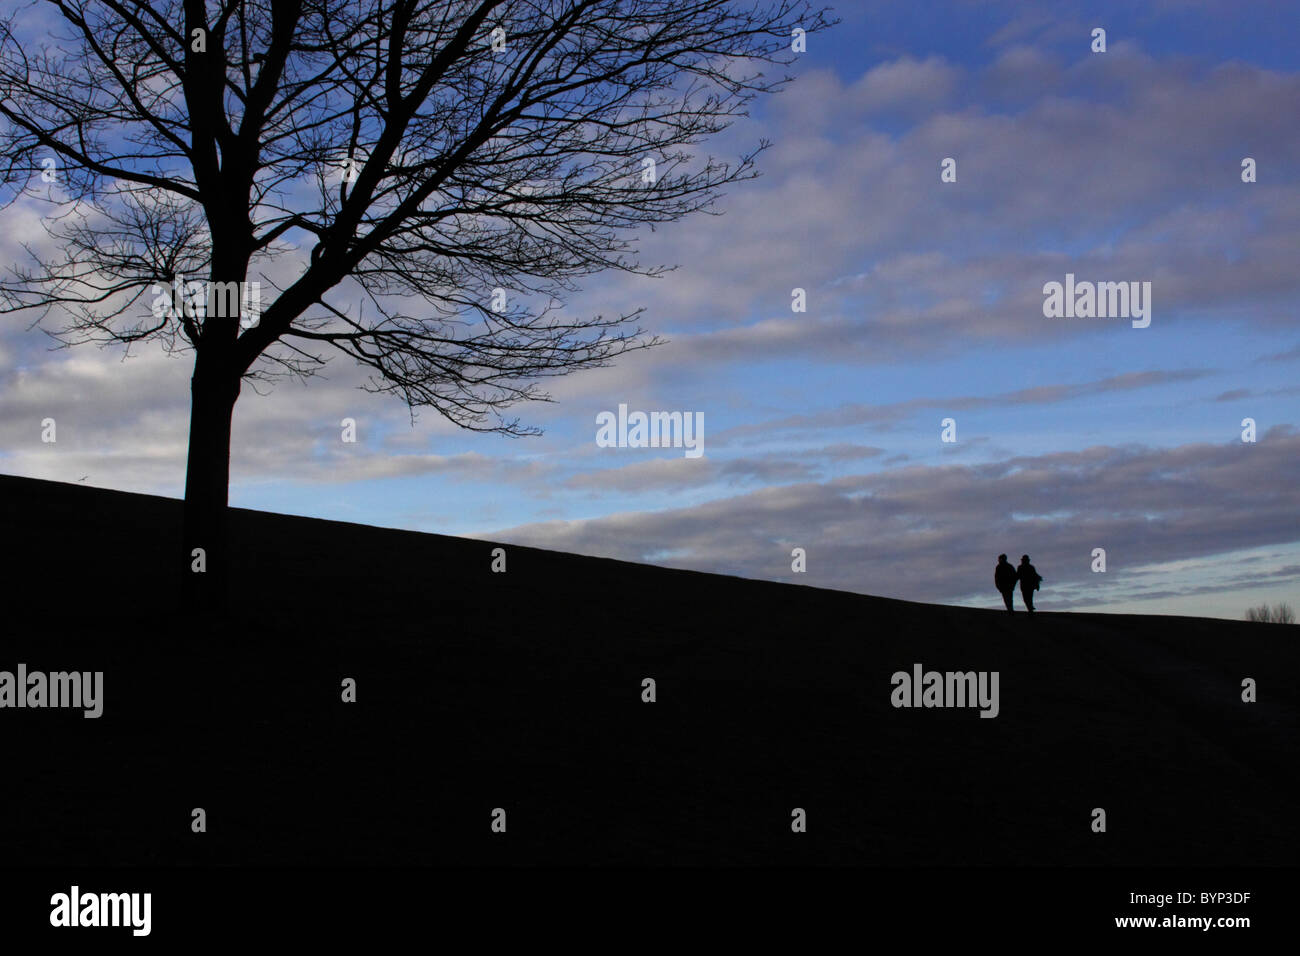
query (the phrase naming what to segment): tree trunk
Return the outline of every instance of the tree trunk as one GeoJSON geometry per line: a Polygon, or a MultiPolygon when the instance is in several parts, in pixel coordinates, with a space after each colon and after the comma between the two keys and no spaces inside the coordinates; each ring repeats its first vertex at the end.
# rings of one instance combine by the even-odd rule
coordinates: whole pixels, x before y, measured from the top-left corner
{"type": "Polygon", "coordinates": [[[228,607],[232,574],[227,519],[231,430],[234,405],[240,390],[240,378],[199,349],[192,381],[192,402],[183,521],[183,571],[187,584],[184,590],[190,600],[191,609],[223,614],[228,607]]]}

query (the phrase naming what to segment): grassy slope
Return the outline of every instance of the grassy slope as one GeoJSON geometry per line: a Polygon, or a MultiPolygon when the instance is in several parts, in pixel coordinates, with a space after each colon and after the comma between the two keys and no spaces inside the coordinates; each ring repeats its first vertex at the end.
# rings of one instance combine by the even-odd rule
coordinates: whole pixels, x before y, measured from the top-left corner
{"type": "Polygon", "coordinates": [[[5,534],[5,636],[0,641],[0,668],[105,670],[105,716],[96,721],[60,711],[0,710],[7,785],[0,789],[0,841],[7,863],[989,863],[1168,864],[1295,863],[1300,842],[1294,811],[1300,646],[1293,628],[1188,618],[986,611],[928,605],[509,547],[507,574],[490,573],[489,543],[245,511],[233,513],[241,582],[231,622],[191,621],[175,607],[166,559],[178,533],[179,501],[0,476],[0,514],[5,534]],[[990,721],[973,711],[892,709],[890,675],[919,661],[928,668],[1001,671],[1001,716],[990,721]],[[508,834],[489,833],[491,808],[507,808],[508,834]],[[790,833],[790,808],[807,809],[809,833],[790,833]],[[209,832],[190,833],[190,808],[207,809],[209,832]],[[1259,681],[1259,703],[1240,702],[1242,677],[1259,681]],[[358,680],[358,703],[339,702],[341,678],[358,680]],[[1107,809],[1108,833],[1090,833],[1090,811],[1107,809]],[[658,703],[641,703],[640,680],[657,679],[658,703]]]}

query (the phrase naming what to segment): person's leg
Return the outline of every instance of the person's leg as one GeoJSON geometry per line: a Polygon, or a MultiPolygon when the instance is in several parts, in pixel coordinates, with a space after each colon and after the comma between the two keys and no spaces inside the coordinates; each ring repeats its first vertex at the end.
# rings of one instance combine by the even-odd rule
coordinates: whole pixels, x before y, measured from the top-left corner
{"type": "Polygon", "coordinates": [[[1033,602],[1033,594],[1032,590],[1022,590],[1022,596],[1026,606],[1027,611],[1031,613],[1034,611],[1033,602]]]}
{"type": "Polygon", "coordinates": [[[1008,589],[1001,592],[1006,608],[1007,612],[1013,612],[1013,596],[1014,592],[1012,589],[1008,589]]]}

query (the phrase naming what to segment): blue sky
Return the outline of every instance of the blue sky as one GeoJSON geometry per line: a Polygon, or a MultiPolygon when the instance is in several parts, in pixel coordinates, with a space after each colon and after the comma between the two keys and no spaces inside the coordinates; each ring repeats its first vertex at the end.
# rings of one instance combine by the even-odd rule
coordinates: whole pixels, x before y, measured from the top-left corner
{"type": "MultiPolygon", "coordinates": [[[[810,37],[793,83],[705,148],[731,157],[767,137],[758,180],[731,187],[716,218],[690,219],[642,236],[640,260],[679,266],[659,280],[602,274],[565,305],[579,313],[647,308],[642,325],[669,343],[552,383],[553,401],[512,410],[546,434],[521,440],[461,431],[425,412],[413,427],[402,404],[358,390],[362,375],[341,357],[309,384],[283,383],[263,397],[246,388],[235,414],[231,503],[237,506],[461,535],[926,601],[997,606],[990,579],[995,555],[1030,553],[1044,579],[1040,607],[1239,617],[1260,600],[1300,602],[1300,330],[1296,305],[1300,274],[1300,77],[1297,73],[1297,4],[1178,3],[882,3],[842,5],[835,29],[810,37]],[[1152,282],[1152,324],[1137,330],[1125,319],[1045,319],[1042,286],[1070,272],[1082,280],[1152,282]],[[597,448],[596,415],[618,407],[703,413],[705,456],[688,460],[679,449],[597,448]],[[357,419],[358,443],[339,442],[341,418],[357,419]],[[956,158],[957,182],[939,182],[942,158],[956,158]],[[791,572],[791,548],[807,550],[808,572],[791,572]],[[1241,158],[1256,159],[1258,182],[1241,182],[1241,158]],[[1107,52],[1090,52],[1092,28],[1107,30],[1107,52]],[[1107,572],[1089,570],[1095,547],[1107,549],[1107,572]],[[790,311],[793,288],[807,291],[807,312],[790,311]],[[956,420],[957,442],[939,440],[943,418],[956,420]],[[1245,417],[1257,422],[1257,442],[1240,440],[1245,417]]],[[[0,471],[175,496],[183,489],[189,361],[148,349],[47,351],[40,333],[9,317],[0,333],[0,471]],[[39,443],[39,421],[58,419],[58,444],[39,443]]],[[[6,243],[41,235],[34,210],[16,206],[6,243]]]]}

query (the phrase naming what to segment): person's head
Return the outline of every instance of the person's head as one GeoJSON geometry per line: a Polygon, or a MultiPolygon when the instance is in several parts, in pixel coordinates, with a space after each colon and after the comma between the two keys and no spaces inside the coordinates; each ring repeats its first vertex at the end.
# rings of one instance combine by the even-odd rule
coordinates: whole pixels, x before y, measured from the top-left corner
{"type": "Polygon", "coordinates": [[[1007,563],[1008,559],[1007,560],[1007,555],[1005,553],[998,555],[998,563],[1007,563]]]}
{"type": "Polygon", "coordinates": [[[1021,563],[1029,563],[1030,560],[1028,554],[1022,555],[1021,559],[1021,563]]]}

